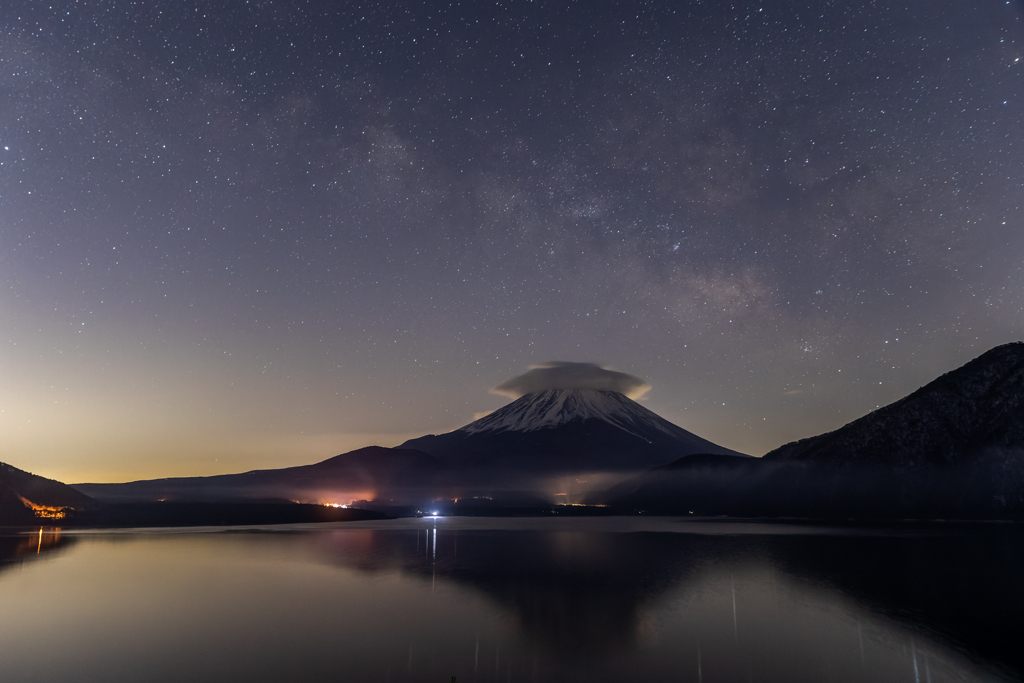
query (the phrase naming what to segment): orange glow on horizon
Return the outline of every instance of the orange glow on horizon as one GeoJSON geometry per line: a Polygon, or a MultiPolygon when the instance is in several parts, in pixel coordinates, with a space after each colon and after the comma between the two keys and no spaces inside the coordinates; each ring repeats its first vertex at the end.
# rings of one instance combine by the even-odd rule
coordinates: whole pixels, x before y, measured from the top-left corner
{"type": "Polygon", "coordinates": [[[317,497],[311,497],[298,500],[292,502],[318,505],[337,508],[349,508],[357,501],[373,501],[377,499],[378,494],[377,490],[355,491],[321,490],[317,497]]]}

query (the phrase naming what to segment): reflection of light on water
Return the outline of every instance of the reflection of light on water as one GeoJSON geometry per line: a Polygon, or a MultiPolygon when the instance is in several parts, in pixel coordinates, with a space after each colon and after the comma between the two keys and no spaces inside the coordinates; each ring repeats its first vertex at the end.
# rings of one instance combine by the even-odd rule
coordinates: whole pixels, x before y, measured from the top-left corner
{"type": "MultiPolygon", "coordinates": [[[[0,583],[0,631],[17,634],[18,642],[0,642],[5,674],[13,662],[31,672],[46,664],[46,680],[101,678],[102,656],[113,656],[117,643],[136,642],[129,655],[137,672],[154,673],[172,656],[195,675],[210,661],[179,655],[181,641],[197,652],[226,652],[216,663],[235,667],[246,680],[268,683],[287,666],[303,680],[328,680],[339,670],[348,670],[350,679],[418,683],[443,680],[508,680],[612,682],[678,680],[702,683],[705,669],[710,681],[899,681],[920,683],[988,680],[971,662],[925,635],[810,579],[795,577],[765,560],[733,561],[717,553],[700,553],[701,561],[686,565],[687,554],[672,554],[669,540],[642,534],[598,534],[577,530],[530,536],[518,528],[514,534],[463,533],[457,516],[403,521],[399,531],[334,527],[319,533],[193,535],[121,535],[122,543],[87,534],[45,573],[9,572],[0,583]],[[68,646],[97,652],[95,668],[73,676],[63,662],[39,656],[57,613],[62,623],[81,625],[103,620],[104,629],[73,627],[65,635],[68,646]],[[160,634],[159,640],[136,641],[142,619],[160,634]],[[292,648],[248,648],[248,642],[292,642],[292,648]],[[118,601],[124,593],[148,596],[145,601],[118,601]],[[462,562],[456,566],[453,544],[458,533],[462,562]],[[243,606],[238,614],[219,608],[226,602],[243,606]],[[97,616],[97,604],[119,606],[97,616]],[[17,599],[22,609],[7,609],[17,599]]],[[[21,536],[27,554],[44,548],[56,535],[46,529],[21,536]]],[[[187,680],[215,680],[198,674],[187,680]]]]}
{"type": "Polygon", "coordinates": [[[911,650],[912,654],[913,664],[915,683],[920,683],[920,678],[918,664],[917,659],[916,646],[914,638],[912,636],[911,641],[911,650]]]}
{"type": "Polygon", "coordinates": [[[734,633],[734,638],[738,641],[738,627],[736,607],[736,600],[735,583],[734,579],[730,578],[732,601],[732,610],[734,633]]]}
{"type": "Polygon", "coordinates": [[[987,681],[987,677],[956,652],[928,639],[916,630],[864,608],[834,591],[779,574],[767,564],[712,568],[681,585],[659,605],[647,608],[638,615],[637,627],[651,628],[643,622],[653,619],[657,624],[659,642],[671,643],[678,652],[689,650],[697,681],[702,681],[704,669],[709,672],[709,680],[746,680],[750,670],[773,669],[780,675],[797,676],[797,671],[818,670],[844,673],[834,680],[885,680],[899,678],[916,683],[930,683],[934,680],[987,681]]]}
{"type": "Polygon", "coordinates": [[[21,541],[15,550],[15,557],[21,557],[32,554],[42,554],[42,551],[52,549],[58,545],[61,541],[62,529],[59,527],[40,527],[37,532],[21,541]]]}

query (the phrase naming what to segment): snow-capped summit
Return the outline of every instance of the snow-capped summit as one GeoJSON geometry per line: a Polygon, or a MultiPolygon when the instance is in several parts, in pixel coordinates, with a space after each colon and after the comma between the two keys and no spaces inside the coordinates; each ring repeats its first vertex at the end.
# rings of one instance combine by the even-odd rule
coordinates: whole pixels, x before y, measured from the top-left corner
{"type": "Polygon", "coordinates": [[[555,389],[528,394],[462,428],[468,434],[505,431],[519,431],[524,432],[556,427],[570,422],[594,419],[605,421],[648,441],[647,432],[654,431],[673,436],[680,436],[688,433],[618,392],[589,389],[555,389]]]}
{"type": "Polygon", "coordinates": [[[495,465],[511,469],[523,468],[553,470],[638,470],[665,464],[685,455],[696,453],[741,455],[697,436],[666,420],[618,392],[593,389],[551,389],[526,394],[507,405],[462,428],[446,434],[426,436],[406,442],[402,447],[419,449],[449,461],[470,465],[495,465]]]}

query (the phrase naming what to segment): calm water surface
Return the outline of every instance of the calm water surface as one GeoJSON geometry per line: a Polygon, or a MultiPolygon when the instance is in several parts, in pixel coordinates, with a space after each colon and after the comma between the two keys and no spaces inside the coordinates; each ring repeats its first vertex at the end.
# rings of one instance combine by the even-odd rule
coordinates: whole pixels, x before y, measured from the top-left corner
{"type": "Polygon", "coordinates": [[[835,529],[663,519],[439,519],[280,528],[12,534],[0,537],[0,681],[428,681],[438,683],[488,681],[897,681],[914,682],[1018,680],[1024,668],[1019,642],[1024,629],[1024,536],[1016,526],[873,529],[835,529]]]}

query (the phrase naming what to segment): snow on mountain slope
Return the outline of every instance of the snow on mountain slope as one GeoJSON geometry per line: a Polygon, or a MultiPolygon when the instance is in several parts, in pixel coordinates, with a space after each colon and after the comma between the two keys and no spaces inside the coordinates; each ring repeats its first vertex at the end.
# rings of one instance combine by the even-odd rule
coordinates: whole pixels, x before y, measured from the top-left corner
{"type": "Polygon", "coordinates": [[[558,389],[527,394],[508,405],[462,428],[467,434],[477,434],[486,432],[517,431],[525,432],[554,427],[575,421],[594,419],[609,423],[649,442],[651,430],[673,437],[678,437],[683,430],[618,392],[589,389],[558,389]]]}
{"type": "Polygon", "coordinates": [[[618,392],[595,389],[552,389],[527,394],[494,412],[460,429],[440,435],[429,435],[408,441],[401,447],[422,450],[448,462],[471,467],[497,467],[509,470],[616,471],[639,470],[666,464],[686,455],[697,453],[741,455],[691,433],[664,419],[618,392]]]}

